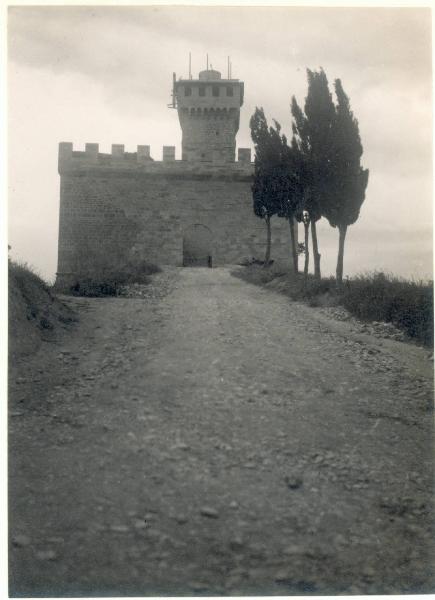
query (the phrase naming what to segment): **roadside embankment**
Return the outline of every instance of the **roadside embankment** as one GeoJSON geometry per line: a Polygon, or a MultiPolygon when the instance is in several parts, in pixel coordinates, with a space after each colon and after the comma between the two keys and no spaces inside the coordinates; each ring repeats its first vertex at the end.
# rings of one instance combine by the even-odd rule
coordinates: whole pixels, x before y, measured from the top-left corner
{"type": "Polygon", "coordinates": [[[399,341],[415,341],[433,349],[433,282],[408,281],[382,272],[377,272],[360,275],[345,281],[341,289],[337,289],[334,278],[325,278],[318,282],[310,275],[305,286],[302,273],[296,276],[292,273],[273,266],[266,268],[256,265],[249,265],[243,269],[239,269],[234,274],[248,282],[274,290],[289,296],[292,300],[306,302],[309,306],[323,308],[333,319],[344,320],[354,317],[374,334],[399,341]]]}
{"type": "Polygon", "coordinates": [[[75,312],[56,296],[52,292],[48,284],[27,265],[9,261],[8,278],[9,340],[9,354],[10,360],[33,352],[39,347],[41,340],[49,340],[53,338],[59,329],[69,327],[76,319],[75,312]]]}

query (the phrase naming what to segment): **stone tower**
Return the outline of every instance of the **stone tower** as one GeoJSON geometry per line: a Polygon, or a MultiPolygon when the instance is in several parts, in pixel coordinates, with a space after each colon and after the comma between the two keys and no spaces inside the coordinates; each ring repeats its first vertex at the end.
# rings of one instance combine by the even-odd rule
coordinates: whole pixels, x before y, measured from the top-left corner
{"type": "Polygon", "coordinates": [[[226,163],[235,161],[236,136],[239,126],[240,108],[243,103],[244,83],[236,79],[222,79],[219,71],[208,69],[200,72],[198,79],[184,79],[174,80],[173,97],[177,108],[182,131],[182,160],[197,162],[203,162],[226,163]]]}

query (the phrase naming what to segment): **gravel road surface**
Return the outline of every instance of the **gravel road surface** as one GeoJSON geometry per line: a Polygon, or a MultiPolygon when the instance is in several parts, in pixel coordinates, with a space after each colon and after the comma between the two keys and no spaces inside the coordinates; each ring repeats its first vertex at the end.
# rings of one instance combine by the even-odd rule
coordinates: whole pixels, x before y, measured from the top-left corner
{"type": "Polygon", "coordinates": [[[432,528],[433,455],[432,366],[426,350],[413,345],[354,332],[350,324],[329,319],[322,311],[299,304],[273,291],[248,284],[233,275],[237,268],[207,269],[166,269],[142,295],[136,290],[135,297],[95,299],[71,298],[67,302],[78,312],[79,322],[55,342],[43,343],[37,352],[10,366],[10,596],[217,595],[389,594],[434,592],[432,528]]]}

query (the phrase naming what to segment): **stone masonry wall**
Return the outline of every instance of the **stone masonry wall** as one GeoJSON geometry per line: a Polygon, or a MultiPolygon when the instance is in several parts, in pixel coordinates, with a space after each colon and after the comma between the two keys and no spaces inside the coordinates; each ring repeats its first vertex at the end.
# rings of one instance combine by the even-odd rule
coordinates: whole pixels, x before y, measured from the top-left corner
{"type": "Polygon", "coordinates": [[[179,112],[180,123],[182,128],[182,156],[184,160],[234,162],[236,143],[235,137],[237,132],[239,115],[237,109],[225,110],[204,110],[190,111],[182,108],[179,112]]]}
{"type": "MultiPolygon", "coordinates": [[[[186,165],[183,161],[137,165],[132,154],[122,163],[108,160],[107,155],[99,155],[90,163],[85,153],[70,153],[65,159],[65,147],[60,161],[61,189],[58,270],[58,286],[70,285],[78,275],[95,274],[102,268],[123,269],[128,262],[144,260],[158,264],[183,265],[183,235],[194,224],[203,224],[211,230],[213,239],[212,248],[213,265],[235,264],[246,258],[263,258],[266,240],[265,222],[255,217],[252,210],[251,181],[252,165],[236,163],[219,168],[205,165],[201,168],[186,165]]],[[[275,217],[272,221],[272,258],[290,263],[290,237],[288,223],[275,217]]]]}

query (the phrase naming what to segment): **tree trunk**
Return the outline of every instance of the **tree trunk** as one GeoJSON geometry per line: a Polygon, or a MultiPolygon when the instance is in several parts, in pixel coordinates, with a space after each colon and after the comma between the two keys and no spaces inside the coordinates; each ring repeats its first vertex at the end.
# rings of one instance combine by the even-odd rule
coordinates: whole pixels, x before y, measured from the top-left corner
{"type": "Polygon", "coordinates": [[[320,261],[321,257],[320,253],[318,251],[318,243],[317,236],[316,223],[313,219],[311,222],[311,229],[313,249],[314,271],[314,275],[316,280],[320,281],[321,279],[320,261]]]}
{"type": "Polygon", "coordinates": [[[309,221],[308,223],[304,223],[304,229],[305,237],[304,241],[305,245],[305,252],[304,273],[304,286],[306,286],[307,282],[309,263],[309,221]]]}
{"type": "Polygon", "coordinates": [[[296,238],[294,224],[295,226],[295,221],[293,217],[290,217],[288,220],[290,229],[291,239],[291,245],[292,257],[294,273],[297,274],[298,272],[298,256],[296,238]]]}
{"type": "Polygon", "coordinates": [[[267,267],[269,266],[271,251],[271,222],[270,216],[266,216],[265,218],[267,230],[267,236],[266,251],[264,263],[263,267],[267,267]]]}
{"type": "Polygon", "coordinates": [[[347,231],[347,225],[339,225],[339,246],[337,263],[336,274],[336,282],[338,287],[341,287],[342,283],[343,275],[343,271],[344,249],[345,239],[347,231]]]}

